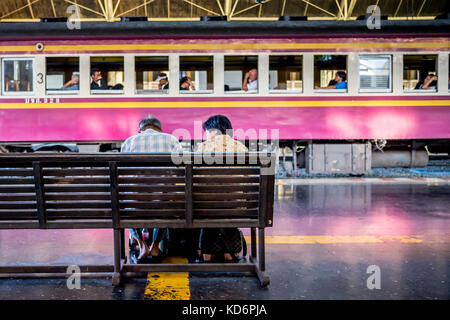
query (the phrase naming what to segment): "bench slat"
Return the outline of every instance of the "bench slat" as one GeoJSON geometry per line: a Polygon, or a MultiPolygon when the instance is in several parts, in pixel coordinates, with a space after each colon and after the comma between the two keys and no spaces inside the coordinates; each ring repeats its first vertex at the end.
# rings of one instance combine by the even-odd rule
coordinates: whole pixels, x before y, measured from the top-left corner
{"type": "Polygon", "coordinates": [[[193,197],[194,201],[210,201],[231,200],[236,200],[240,199],[247,200],[258,200],[259,198],[259,194],[257,193],[194,193],[193,197]]]}
{"type": "Polygon", "coordinates": [[[88,185],[95,184],[109,184],[109,177],[81,177],[73,178],[69,177],[53,178],[44,177],[43,182],[44,180],[44,184],[90,184],[88,185]]]}
{"type": "Polygon", "coordinates": [[[228,184],[241,183],[259,183],[259,177],[248,176],[233,176],[229,177],[219,176],[221,177],[211,176],[206,177],[200,176],[194,176],[193,180],[195,185],[197,183],[215,184],[228,183],[228,184]]]}
{"type": "Polygon", "coordinates": [[[8,202],[17,201],[36,201],[36,196],[34,195],[10,195],[12,194],[4,195],[0,194],[0,202],[3,201],[10,201],[8,202]]]}
{"type": "Polygon", "coordinates": [[[63,185],[48,185],[44,186],[44,189],[46,193],[51,193],[51,192],[55,193],[62,192],[60,193],[75,192],[81,192],[85,193],[94,192],[102,192],[109,193],[110,189],[109,185],[71,185],[61,184],[63,185]]]}
{"type": "Polygon", "coordinates": [[[47,201],[46,204],[46,208],[49,209],[68,208],[66,209],[73,208],[81,208],[79,209],[86,208],[111,208],[111,206],[110,202],[57,202],[47,201]]]}
{"type": "Polygon", "coordinates": [[[121,200],[120,204],[120,208],[122,209],[127,208],[132,208],[153,209],[164,209],[177,208],[184,209],[185,207],[185,203],[183,202],[158,201],[152,202],[122,202],[121,200]]]}
{"type": "Polygon", "coordinates": [[[176,168],[176,169],[154,168],[119,168],[118,170],[119,176],[124,175],[167,175],[184,176],[184,169],[179,168],[181,169],[176,168]]]}
{"type": "Polygon", "coordinates": [[[51,168],[53,169],[46,168],[45,167],[43,172],[44,176],[106,176],[108,175],[108,171],[105,167],[105,169],[97,169],[99,168],[93,169],[89,168],[77,169],[59,169],[51,168]]]}
{"type": "Polygon", "coordinates": [[[50,193],[46,193],[45,198],[49,201],[54,201],[75,200],[96,200],[105,201],[110,200],[110,194],[103,193],[101,194],[76,194],[50,193]]]}
{"type": "Polygon", "coordinates": [[[35,187],[33,186],[14,185],[13,185],[9,185],[11,186],[0,186],[0,193],[31,193],[35,194],[35,187]]]}
{"type": "Polygon", "coordinates": [[[257,168],[235,168],[231,167],[209,168],[197,168],[195,166],[193,172],[194,176],[199,175],[258,175],[261,169],[257,168]]]}
{"type": "Polygon", "coordinates": [[[0,177],[0,185],[9,185],[13,184],[16,185],[34,185],[34,179],[33,177],[29,178],[8,178],[0,177]]]}
{"type": "Polygon", "coordinates": [[[32,203],[14,202],[0,202],[0,209],[35,209],[36,207],[36,203],[32,203]]]}
{"type": "Polygon", "coordinates": [[[119,199],[122,200],[184,200],[185,198],[184,194],[164,194],[160,193],[156,194],[152,193],[136,193],[132,194],[128,193],[119,193],[119,199]]]}
{"type": "Polygon", "coordinates": [[[149,192],[147,193],[154,192],[183,192],[183,194],[185,190],[184,186],[170,185],[153,186],[139,185],[119,185],[119,192],[149,192]]]}
{"type": "Polygon", "coordinates": [[[29,170],[23,169],[17,169],[13,168],[11,169],[0,169],[0,176],[14,177],[19,176],[33,176],[33,172],[30,168],[29,170]]]}
{"type": "Polygon", "coordinates": [[[194,208],[201,209],[217,209],[238,208],[254,208],[258,207],[258,201],[194,201],[194,208]]]}
{"type": "Polygon", "coordinates": [[[195,194],[196,193],[212,193],[233,192],[255,192],[259,191],[259,185],[194,185],[193,190],[194,188],[194,196],[195,194]]]}
{"type": "Polygon", "coordinates": [[[165,185],[173,183],[177,183],[184,184],[185,180],[184,177],[173,177],[169,176],[165,177],[127,177],[119,176],[119,184],[135,184],[139,183],[152,184],[163,184],[165,185]]]}

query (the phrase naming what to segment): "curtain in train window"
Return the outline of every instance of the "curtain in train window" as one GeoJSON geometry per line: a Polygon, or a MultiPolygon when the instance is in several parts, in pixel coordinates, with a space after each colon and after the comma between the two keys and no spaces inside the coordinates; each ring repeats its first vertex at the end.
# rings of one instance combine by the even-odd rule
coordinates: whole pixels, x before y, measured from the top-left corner
{"type": "Polygon", "coordinates": [[[179,87],[180,93],[213,93],[214,84],[213,83],[213,56],[182,56],[180,59],[180,64],[179,87]]]}
{"type": "Polygon", "coordinates": [[[437,92],[437,84],[438,80],[437,75],[437,55],[404,55],[404,77],[403,82],[404,90],[407,91],[415,92],[419,91],[424,92],[437,92]]]}
{"type": "Polygon", "coordinates": [[[141,94],[167,94],[169,87],[169,61],[167,56],[140,56],[135,58],[136,93],[141,94]]]}
{"type": "Polygon", "coordinates": [[[359,56],[359,66],[360,88],[360,92],[391,92],[392,83],[391,78],[391,56],[386,55],[380,56],[359,56]]]}
{"type": "Polygon", "coordinates": [[[12,59],[3,59],[3,64],[2,68],[3,72],[3,94],[9,94],[32,93],[34,89],[33,86],[33,65],[34,61],[32,59],[20,58],[16,58],[12,59]]]}
{"type": "Polygon", "coordinates": [[[79,93],[80,87],[79,58],[77,57],[48,57],[46,60],[46,86],[47,94],[75,94],[79,93]]]}

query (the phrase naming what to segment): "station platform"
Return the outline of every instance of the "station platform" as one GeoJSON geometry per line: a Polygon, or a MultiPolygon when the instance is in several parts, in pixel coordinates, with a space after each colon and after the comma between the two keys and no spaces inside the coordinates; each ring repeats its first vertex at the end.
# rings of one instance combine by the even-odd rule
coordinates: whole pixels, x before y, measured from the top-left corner
{"type": "MultiPolygon", "coordinates": [[[[109,274],[100,279],[81,276],[81,289],[67,289],[66,278],[0,279],[0,299],[91,299],[143,299],[164,300],[181,299],[256,300],[277,299],[450,299],[450,178],[444,178],[322,178],[317,179],[280,179],[276,180],[273,227],[266,229],[266,264],[271,283],[267,288],[261,289],[256,278],[178,273],[143,274],[141,278],[125,279],[120,287],[112,287],[109,274]],[[368,268],[374,265],[380,269],[380,287],[369,289],[367,282],[369,277],[368,268]]],[[[111,230],[0,230],[0,265],[36,264],[96,264],[111,263],[113,254],[111,230]]],[[[183,262],[182,258],[172,257],[172,261],[183,262]]]]}

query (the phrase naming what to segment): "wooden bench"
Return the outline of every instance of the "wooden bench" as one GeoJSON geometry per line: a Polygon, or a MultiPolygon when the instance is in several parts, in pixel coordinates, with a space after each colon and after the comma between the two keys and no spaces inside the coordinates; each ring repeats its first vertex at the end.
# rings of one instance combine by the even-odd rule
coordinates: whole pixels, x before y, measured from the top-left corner
{"type": "MultiPolygon", "coordinates": [[[[260,153],[230,154],[212,154],[217,158],[223,156],[229,164],[208,164],[199,153],[183,154],[183,162],[174,164],[170,154],[128,154],[120,153],[80,154],[36,153],[32,154],[0,154],[0,229],[86,229],[113,228],[114,260],[112,265],[89,265],[79,266],[82,273],[113,273],[113,285],[118,285],[124,273],[147,272],[221,272],[256,273],[262,286],[269,285],[269,278],[265,273],[265,252],[264,231],[273,224],[274,176],[272,166],[275,162],[274,154],[260,153]],[[214,228],[229,227],[250,228],[251,246],[249,261],[245,263],[139,264],[129,264],[126,260],[124,228],[156,228],[214,228]]],[[[0,266],[0,274],[11,275],[49,273],[66,273],[68,266],[33,265],[29,266],[0,266]]]]}

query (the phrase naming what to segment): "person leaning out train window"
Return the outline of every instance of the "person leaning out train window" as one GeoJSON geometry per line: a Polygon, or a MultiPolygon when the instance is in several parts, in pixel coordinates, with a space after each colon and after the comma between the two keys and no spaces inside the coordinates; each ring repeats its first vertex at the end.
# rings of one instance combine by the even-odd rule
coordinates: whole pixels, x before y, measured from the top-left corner
{"type": "Polygon", "coordinates": [[[423,81],[420,82],[416,84],[415,90],[421,89],[426,90],[435,90],[437,87],[437,82],[438,78],[437,76],[432,74],[428,74],[423,81]]]}
{"type": "Polygon", "coordinates": [[[326,87],[315,86],[315,89],[347,89],[346,74],[344,71],[338,71],[335,76],[334,83],[333,83],[330,81],[329,85],[326,87]]]}
{"type": "Polygon", "coordinates": [[[157,78],[156,81],[159,82],[158,87],[159,90],[168,90],[169,88],[169,84],[167,75],[164,73],[160,73],[157,78]]]}
{"type": "Polygon", "coordinates": [[[62,89],[63,90],[79,90],[79,73],[75,72],[72,75],[71,80],[65,83],[62,89]]]}
{"type": "Polygon", "coordinates": [[[107,90],[108,88],[106,81],[102,78],[101,72],[99,69],[93,68],[91,71],[91,90],[107,90]]]}
{"type": "Polygon", "coordinates": [[[244,91],[253,91],[258,90],[258,79],[257,81],[258,76],[258,72],[256,68],[253,68],[246,73],[244,79],[242,87],[244,91]]]}

